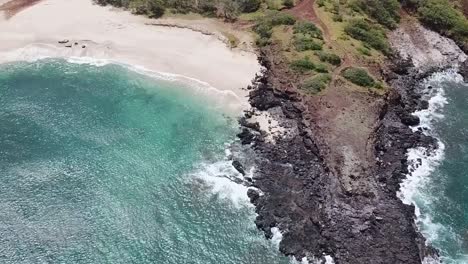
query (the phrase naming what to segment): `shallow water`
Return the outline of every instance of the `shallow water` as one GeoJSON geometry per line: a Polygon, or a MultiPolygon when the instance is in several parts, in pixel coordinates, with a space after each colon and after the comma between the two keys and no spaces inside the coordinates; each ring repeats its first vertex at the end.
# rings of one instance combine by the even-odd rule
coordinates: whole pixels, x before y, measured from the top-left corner
{"type": "Polygon", "coordinates": [[[253,223],[254,216],[253,209],[245,200],[245,190],[239,187],[229,188],[229,181],[219,177],[235,173],[225,159],[226,144],[235,140],[236,122],[224,116],[219,109],[171,82],[146,77],[116,65],[97,66],[73,64],[58,60],[45,60],[36,62],[5,64],[0,66],[0,212],[0,263],[204,263],[251,263],[262,264],[289,263],[289,259],[280,255],[272,241],[267,241],[253,223]],[[218,183],[214,191],[207,180],[218,183]]]}
{"type": "Polygon", "coordinates": [[[422,164],[416,171],[414,177],[404,184],[403,190],[406,194],[406,198],[411,198],[416,204],[418,208],[419,219],[418,223],[423,233],[430,243],[440,250],[442,263],[455,264],[468,263],[468,84],[463,83],[461,77],[452,71],[437,73],[427,80],[426,86],[434,87],[428,90],[432,97],[430,101],[431,109],[416,113],[422,118],[421,127],[432,128],[428,133],[440,139],[440,149],[430,157],[424,157],[422,150],[414,150],[409,153],[411,158],[422,158],[422,164]]]}

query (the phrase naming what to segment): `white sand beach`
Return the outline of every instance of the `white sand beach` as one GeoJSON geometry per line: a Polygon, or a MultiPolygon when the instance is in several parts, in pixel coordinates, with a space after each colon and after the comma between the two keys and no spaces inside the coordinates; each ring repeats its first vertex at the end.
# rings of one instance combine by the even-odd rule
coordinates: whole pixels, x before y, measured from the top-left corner
{"type": "MultiPolygon", "coordinates": [[[[91,0],[44,0],[20,12],[8,19],[0,14],[0,63],[19,60],[32,60],[43,57],[80,57],[107,60],[138,66],[151,71],[181,75],[202,81],[219,90],[229,93],[245,104],[247,92],[241,89],[246,87],[260,70],[256,55],[252,52],[229,48],[220,38],[221,33],[216,31],[214,35],[203,34],[189,29],[149,25],[158,21],[139,16],[134,16],[128,12],[109,7],[104,7],[93,4],[91,0]],[[62,40],[70,40],[65,44],[58,44],[62,40]]],[[[187,26],[192,22],[186,21],[187,26]]],[[[9,1],[0,0],[4,3],[9,1]]]]}

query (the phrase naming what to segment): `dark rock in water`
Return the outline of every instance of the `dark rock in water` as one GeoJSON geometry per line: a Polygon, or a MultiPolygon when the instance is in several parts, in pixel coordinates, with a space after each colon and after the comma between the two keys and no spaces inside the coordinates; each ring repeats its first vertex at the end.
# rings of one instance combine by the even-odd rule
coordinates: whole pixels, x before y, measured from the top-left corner
{"type": "Polygon", "coordinates": [[[257,190],[253,189],[248,189],[247,195],[249,198],[252,204],[257,205],[257,202],[260,196],[259,192],[257,190]]]}
{"type": "Polygon", "coordinates": [[[427,255],[437,256],[437,252],[425,244],[425,240],[417,230],[415,223],[414,207],[403,204],[396,194],[402,181],[409,171],[406,153],[409,148],[420,146],[428,147],[436,145],[434,139],[420,132],[414,133],[408,125],[419,125],[419,118],[410,114],[418,109],[421,99],[418,86],[421,75],[414,75],[410,68],[392,74],[393,78],[390,82],[395,89],[386,96],[386,104],[377,112],[379,119],[373,137],[374,149],[370,150],[376,161],[374,166],[369,168],[365,175],[352,174],[350,180],[362,182],[361,193],[346,190],[342,179],[323,157],[323,152],[328,151],[311,135],[313,131],[304,121],[303,112],[293,94],[273,88],[268,81],[269,59],[261,55],[260,60],[266,69],[265,75],[257,78],[257,84],[250,93],[250,101],[252,106],[260,110],[267,110],[273,107],[279,107],[288,121],[294,120],[298,125],[298,132],[284,137],[278,137],[274,143],[269,142],[248,123],[241,121],[242,131],[238,136],[243,144],[251,144],[256,155],[254,159],[256,170],[252,185],[262,192],[250,189],[247,194],[256,208],[257,217],[255,221],[258,228],[262,230],[267,238],[272,238],[271,228],[276,227],[283,231],[283,238],[280,244],[280,251],[286,255],[301,259],[305,257],[321,259],[324,254],[331,255],[337,264],[361,264],[365,263],[380,264],[420,264],[422,259],[427,255]]]}
{"type": "Polygon", "coordinates": [[[69,40],[62,40],[57,42],[60,44],[65,44],[69,42],[69,40]]]}
{"type": "Polygon", "coordinates": [[[421,110],[425,110],[429,108],[429,102],[426,100],[421,100],[420,102],[420,106],[421,110]]]}
{"type": "Polygon", "coordinates": [[[419,117],[412,114],[406,113],[405,113],[400,116],[400,118],[402,123],[409,126],[415,126],[420,124],[420,120],[419,117]]]}
{"type": "Polygon", "coordinates": [[[240,140],[241,140],[241,144],[245,145],[250,144],[254,141],[255,137],[255,136],[249,129],[245,128],[243,128],[241,133],[240,133],[237,135],[240,140]]]}
{"type": "Polygon", "coordinates": [[[245,173],[246,175],[245,170],[243,166],[238,160],[234,160],[232,163],[232,165],[237,171],[243,175],[245,175],[245,173]]]}
{"type": "Polygon", "coordinates": [[[460,66],[459,71],[460,75],[462,75],[464,79],[465,82],[468,82],[468,59],[464,61],[460,66]]]}

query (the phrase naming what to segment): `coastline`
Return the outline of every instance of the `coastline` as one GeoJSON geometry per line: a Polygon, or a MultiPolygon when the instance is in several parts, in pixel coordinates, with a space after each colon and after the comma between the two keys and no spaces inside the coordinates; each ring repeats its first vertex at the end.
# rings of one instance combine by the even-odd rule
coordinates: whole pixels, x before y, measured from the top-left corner
{"type": "MultiPolygon", "coordinates": [[[[339,263],[360,263],[352,261],[374,261],[378,263],[398,259],[397,263],[428,263],[425,257],[437,259],[437,251],[427,244],[415,223],[417,219],[417,208],[401,196],[402,182],[407,181],[412,172],[414,149],[423,148],[427,151],[438,151],[437,140],[424,133],[423,128],[418,129],[419,119],[415,113],[428,107],[420,82],[432,73],[467,58],[456,50],[444,51],[447,46],[453,47],[447,39],[423,28],[417,29],[429,36],[429,40],[399,47],[401,57],[394,57],[383,74],[394,90],[388,93],[380,104],[376,104],[379,118],[371,139],[372,158],[376,160],[368,169],[377,176],[368,183],[368,192],[353,193],[354,186],[342,186],[342,178],[333,176],[336,172],[333,164],[328,163],[328,151],[305,113],[307,109],[297,94],[288,89],[278,88],[270,75],[272,63],[266,54],[260,54],[260,63],[266,70],[255,80],[253,90],[247,91],[242,87],[249,87],[252,79],[261,69],[255,54],[247,49],[229,49],[220,34],[189,26],[174,21],[153,23],[147,19],[130,15],[125,12],[94,6],[120,19],[127,18],[132,31],[136,29],[141,38],[151,28],[178,45],[162,44],[163,50],[155,50],[147,45],[156,39],[143,37],[143,44],[131,43],[122,36],[113,35],[113,30],[126,32],[122,25],[105,25],[100,33],[68,32],[59,38],[57,32],[44,34],[38,38],[22,33],[12,42],[6,37],[0,47],[0,54],[6,57],[3,62],[21,59],[34,60],[41,57],[71,58],[83,64],[89,58],[97,59],[94,63],[122,63],[126,65],[141,65],[135,69],[150,74],[176,73],[172,77],[199,80],[202,86],[219,88],[223,92],[234,95],[230,100],[243,105],[238,111],[248,109],[247,98],[254,110],[241,119],[242,132],[238,135],[243,144],[251,146],[253,152],[245,157],[234,157],[240,165],[233,165],[240,172],[246,168],[256,167],[256,174],[246,176],[243,184],[253,187],[248,193],[250,200],[256,207],[258,215],[256,225],[269,237],[277,242],[282,253],[300,260],[309,259],[329,263],[332,255],[339,263]],[[362,239],[380,235],[375,251],[366,256],[364,249],[369,246],[362,239]],[[392,239],[387,235],[394,231],[401,232],[403,242],[392,239]],[[56,42],[65,39],[70,40],[65,44],[78,42],[77,47],[68,48],[56,42]],[[357,214],[350,207],[363,208],[363,216],[357,214]],[[381,255],[382,259],[369,259],[376,252],[381,255]],[[379,228],[388,228],[389,232],[382,234],[378,233],[379,228]],[[195,49],[184,44],[200,42],[195,49]],[[353,223],[345,222],[354,217],[359,220],[353,223]],[[347,245],[349,237],[357,245],[347,245]],[[186,56],[192,56],[186,68],[186,56]],[[221,67],[227,74],[216,73],[221,67]],[[342,252],[356,250],[349,256],[342,252]],[[109,32],[112,40],[104,40],[109,32]],[[277,235],[284,233],[279,241],[277,235]],[[174,53],[165,53],[175,48],[174,53]],[[354,194],[366,201],[358,200],[354,194]],[[202,61],[202,67],[195,66],[202,61]],[[89,35],[93,35],[92,40],[88,40],[89,35]],[[132,50],[132,45],[140,51],[132,50]],[[159,58],[155,63],[151,58],[159,58]],[[26,36],[27,41],[19,40],[26,36]],[[201,51],[206,49],[210,55],[201,51]]],[[[396,30],[391,38],[393,45],[413,42],[404,32],[396,30]]],[[[31,8],[31,13],[20,13],[15,23],[25,23],[24,28],[32,26],[27,21],[35,15],[31,8]]],[[[48,0],[43,2],[55,4],[57,0],[48,0]]],[[[6,25],[0,19],[0,30],[6,25]]]]}
{"type": "MultiPolygon", "coordinates": [[[[321,140],[316,127],[307,112],[308,102],[304,103],[298,93],[275,79],[275,63],[271,61],[267,51],[261,54],[260,59],[265,69],[264,75],[258,78],[254,89],[250,94],[250,102],[255,111],[266,111],[276,118],[279,124],[294,124],[297,128],[290,130],[288,136],[283,135],[272,142],[258,124],[249,122],[250,112],[241,121],[243,129],[239,136],[243,144],[251,146],[256,156],[254,160],[256,171],[251,184],[256,189],[251,189],[248,194],[251,201],[256,207],[257,216],[256,223],[268,238],[277,238],[277,233],[281,231],[282,237],[279,248],[282,253],[300,260],[307,259],[324,263],[332,258],[337,263],[433,263],[438,260],[438,251],[428,244],[416,224],[417,218],[415,205],[402,201],[400,194],[402,182],[408,178],[412,166],[410,149],[423,148],[434,152],[437,148],[437,140],[416,127],[421,122],[414,112],[428,107],[428,103],[423,97],[422,81],[433,73],[460,63],[467,57],[453,42],[435,33],[428,35],[429,39],[413,40],[400,47],[393,45],[401,56],[394,56],[382,66],[384,78],[392,87],[373,111],[378,118],[369,140],[371,151],[369,167],[365,169],[367,177],[362,179],[355,175],[353,179],[361,181],[363,193],[356,193],[352,184],[349,192],[344,191],[347,181],[326,157],[330,154],[329,146],[321,140]],[[407,51],[413,51],[421,56],[417,57],[407,51]],[[276,114],[279,107],[282,115],[276,114]]],[[[390,36],[394,43],[400,43],[397,38],[402,31],[395,31],[396,35],[390,36]]],[[[412,30],[428,31],[421,27],[412,30]]]]}
{"type": "MultiPolygon", "coordinates": [[[[133,15],[126,11],[95,5],[91,1],[71,0],[67,1],[53,0],[44,0],[20,12],[8,19],[0,17],[0,63],[19,61],[32,61],[43,58],[77,58],[82,62],[95,60],[99,63],[114,62],[135,66],[139,70],[156,73],[170,73],[174,76],[184,76],[188,79],[199,80],[206,86],[232,94],[230,101],[242,105],[237,111],[248,107],[245,89],[260,70],[256,54],[251,50],[230,47],[222,40],[221,35],[209,20],[197,22],[200,27],[207,27],[206,31],[213,32],[214,35],[204,34],[189,28],[174,27],[151,25],[159,21],[133,15]],[[58,43],[66,39],[67,43],[58,43]]],[[[167,20],[176,26],[177,19],[167,20]]]]}

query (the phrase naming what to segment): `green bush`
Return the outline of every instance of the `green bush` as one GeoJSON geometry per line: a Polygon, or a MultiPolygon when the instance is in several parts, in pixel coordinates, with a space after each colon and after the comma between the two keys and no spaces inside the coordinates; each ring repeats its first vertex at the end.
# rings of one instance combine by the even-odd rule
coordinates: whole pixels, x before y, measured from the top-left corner
{"type": "Polygon", "coordinates": [[[257,39],[257,45],[264,46],[270,44],[270,38],[272,34],[273,27],[280,25],[291,25],[295,24],[295,18],[288,14],[280,12],[274,11],[269,11],[265,16],[258,19],[253,29],[259,36],[259,39],[257,39]]]}
{"type": "Polygon", "coordinates": [[[399,13],[400,5],[398,0],[355,0],[352,4],[353,10],[357,11],[361,10],[379,23],[383,25],[388,28],[392,29],[396,28],[396,27],[399,22],[400,18],[399,13]]]}
{"type": "Polygon", "coordinates": [[[449,30],[453,28],[461,18],[460,19],[461,14],[456,11],[447,0],[425,0],[422,4],[418,11],[418,12],[423,23],[437,30],[449,30]]]}
{"type": "Polygon", "coordinates": [[[317,75],[312,77],[304,81],[300,86],[301,89],[307,92],[314,94],[318,93],[326,88],[329,83],[332,79],[330,74],[319,74],[317,75]]]}
{"type": "Polygon", "coordinates": [[[283,0],[283,4],[286,8],[290,8],[294,7],[294,1],[292,0],[283,0]]]}
{"type": "Polygon", "coordinates": [[[357,68],[351,67],[352,68],[347,68],[343,73],[343,77],[344,77],[348,80],[357,85],[365,87],[372,87],[375,85],[375,81],[368,73],[365,69],[361,68],[357,68]]]}
{"type": "Polygon", "coordinates": [[[322,43],[315,40],[313,38],[309,36],[299,35],[294,35],[294,38],[293,43],[297,51],[316,50],[322,50],[323,43],[322,45],[322,43]]]}
{"type": "Polygon", "coordinates": [[[364,47],[359,47],[358,46],[357,51],[366,56],[371,56],[371,52],[368,48],[364,47]]]}
{"type": "Polygon", "coordinates": [[[315,69],[315,65],[310,59],[308,56],[304,57],[304,58],[292,61],[291,66],[291,67],[293,70],[301,72],[306,72],[315,69]]]}
{"type": "Polygon", "coordinates": [[[419,17],[422,23],[434,30],[454,39],[458,44],[466,49],[468,46],[468,19],[447,0],[421,0],[416,4],[419,6],[418,11],[419,17]]]}
{"type": "Polygon", "coordinates": [[[322,39],[323,38],[321,30],[314,24],[310,22],[302,22],[302,21],[296,23],[293,28],[295,34],[301,34],[308,35],[314,38],[322,39]]]}
{"type": "Polygon", "coordinates": [[[315,69],[316,72],[321,73],[328,73],[328,69],[326,65],[322,64],[316,64],[315,69]]]}
{"type": "Polygon", "coordinates": [[[341,58],[337,55],[332,53],[322,52],[324,51],[320,51],[315,53],[319,58],[322,62],[327,62],[331,64],[336,66],[341,64],[341,58]]]}
{"type": "Polygon", "coordinates": [[[378,26],[372,25],[363,19],[351,19],[345,27],[345,32],[350,36],[365,43],[367,45],[386,54],[390,54],[390,48],[386,38],[385,32],[378,26]]]}

